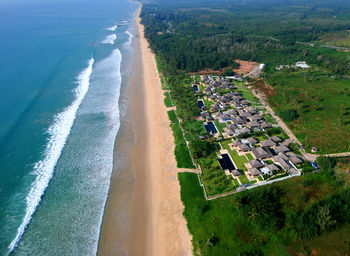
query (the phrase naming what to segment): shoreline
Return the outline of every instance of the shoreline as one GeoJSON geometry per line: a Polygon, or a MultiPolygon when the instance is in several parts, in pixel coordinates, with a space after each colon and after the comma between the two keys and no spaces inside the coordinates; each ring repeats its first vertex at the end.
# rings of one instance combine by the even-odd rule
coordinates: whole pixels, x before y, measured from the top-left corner
{"type": "MultiPolygon", "coordinates": [[[[175,144],[167,112],[168,110],[164,103],[164,94],[156,65],[155,56],[151,51],[148,43],[144,36],[144,29],[139,16],[142,6],[140,6],[140,10],[136,18],[139,35],[139,39],[141,54],[142,73],[145,103],[146,118],[148,126],[148,135],[149,140],[147,144],[148,148],[149,166],[149,179],[150,191],[149,195],[152,203],[148,207],[148,230],[147,244],[153,246],[150,248],[146,247],[146,255],[192,255],[191,237],[188,231],[185,219],[183,216],[184,207],[180,198],[180,187],[177,175],[178,171],[174,153],[175,144]]],[[[127,241],[128,248],[134,247],[135,241],[131,231],[127,241]]],[[[133,211],[133,205],[131,205],[131,211],[133,211]]],[[[136,178],[136,187],[138,182],[136,178]]],[[[134,197],[137,198],[136,192],[134,197]]],[[[139,232],[135,229],[135,233],[139,232]]]]}
{"type": "Polygon", "coordinates": [[[166,107],[163,102],[164,97],[154,55],[148,47],[148,43],[144,36],[143,27],[140,23],[139,15],[142,8],[141,3],[136,18],[136,34],[133,42],[134,54],[132,67],[133,73],[128,91],[129,104],[127,113],[132,120],[122,124],[115,143],[113,171],[111,180],[111,184],[105,209],[99,242],[98,255],[192,255],[191,237],[188,231],[186,223],[182,213],[184,208],[180,196],[180,187],[177,177],[178,170],[176,164],[174,153],[175,146],[166,107]],[[121,151],[124,154],[130,153],[130,162],[122,167],[118,166],[121,151]],[[136,140],[133,144],[129,144],[132,134],[136,140]]]}

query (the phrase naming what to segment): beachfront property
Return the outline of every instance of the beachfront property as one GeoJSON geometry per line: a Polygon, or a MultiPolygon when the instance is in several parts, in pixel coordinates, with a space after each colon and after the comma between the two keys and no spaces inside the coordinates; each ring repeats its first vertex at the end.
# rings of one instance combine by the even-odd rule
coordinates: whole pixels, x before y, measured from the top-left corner
{"type": "Polygon", "coordinates": [[[276,124],[272,124],[266,121],[263,117],[266,111],[265,106],[257,99],[251,96],[251,92],[247,90],[245,85],[234,80],[218,76],[200,76],[200,84],[193,84],[192,89],[196,86],[202,89],[198,95],[198,106],[201,110],[201,119],[208,134],[215,136],[221,148],[218,160],[220,166],[227,176],[232,177],[240,186],[249,184],[262,183],[268,180],[291,175],[300,175],[300,171],[304,160],[301,156],[292,151],[288,146],[292,141],[276,124]],[[281,137],[273,133],[276,129],[283,135],[281,137]],[[204,102],[210,103],[210,107],[205,105],[204,102]],[[243,97],[243,93],[250,99],[243,97]]]}

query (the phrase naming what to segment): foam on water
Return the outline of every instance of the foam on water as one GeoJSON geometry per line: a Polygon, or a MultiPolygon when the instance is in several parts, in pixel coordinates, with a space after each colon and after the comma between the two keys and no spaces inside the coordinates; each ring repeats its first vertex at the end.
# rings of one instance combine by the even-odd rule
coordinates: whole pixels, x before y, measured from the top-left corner
{"type": "Polygon", "coordinates": [[[97,111],[103,112],[108,119],[108,121],[110,128],[108,135],[106,137],[106,141],[110,145],[108,145],[103,153],[104,157],[104,161],[107,166],[108,170],[106,174],[107,179],[106,183],[104,199],[99,218],[99,224],[96,231],[96,238],[95,253],[97,253],[98,245],[98,240],[100,233],[103,218],[103,214],[105,206],[107,200],[108,192],[110,184],[110,177],[112,173],[113,165],[113,157],[114,141],[116,137],[120,127],[120,115],[119,102],[121,85],[122,81],[121,70],[122,55],[119,49],[115,49],[110,56],[100,62],[97,68],[101,68],[104,77],[112,77],[115,84],[111,93],[111,101],[103,107],[99,108],[97,111]],[[107,160],[107,156],[109,156],[107,160]]]}
{"type": "Polygon", "coordinates": [[[73,102],[61,112],[56,115],[52,124],[48,129],[49,138],[44,153],[44,158],[36,163],[34,166],[34,170],[31,174],[36,176],[34,181],[28,194],[26,197],[26,206],[25,215],[18,229],[15,237],[8,247],[9,253],[14,250],[22,236],[32,217],[52,177],[55,167],[65,145],[67,139],[69,135],[75,119],[77,111],[89,88],[91,74],[93,69],[94,59],[92,58],[88,62],[88,67],[81,72],[77,78],[77,82],[78,86],[74,89],[75,98],[73,102]]]}
{"type": "Polygon", "coordinates": [[[125,42],[123,46],[126,48],[130,48],[131,46],[133,35],[132,36],[131,32],[127,31],[124,32],[128,35],[128,40],[125,42]]]}
{"type": "Polygon", "coordinates": [[[115,31],[118,27],[118,25],[114,25],[114,26],[109,27],[105,30],[111,31],[115,31]]]}
{"type": "Polygon", "coordinates": [[[117,38],[116,34],[110,34],[112,35],[108,35],[102,42],[104,44],[114,44],[116,39],[117,39],[117,38]]]}

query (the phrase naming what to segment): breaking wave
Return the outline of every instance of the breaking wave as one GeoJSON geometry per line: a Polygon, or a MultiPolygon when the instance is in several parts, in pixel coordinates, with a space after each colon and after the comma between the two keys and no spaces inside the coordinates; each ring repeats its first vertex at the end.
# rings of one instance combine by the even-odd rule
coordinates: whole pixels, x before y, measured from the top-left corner
{"type": "Polygon", "coordinates": [[[81,72],[77,78],[77,82],[78,86],[74,89],[75,98],[73,102],[61,112],[54,116],[54,120],[47,132],[50,135],[44,153],[44,158],[36,163],[35,163],[32,175],[36,176],[31,186],[31,188],[26,198],[26,206],[25,215],[18,229],[15,237],[8,247],[9,253],[14,250],[22,236],[41,200],[41,198],[45,191],[52,177],[55,167],[64,147],[76,117],[77,111],[89,88],[90,80],[95,59],[91,58],[88,63],[88,67],[81,72]]]}
{"type": "Polygon", "coordinates": [[[102,43],[107,44],[114,44],[116,39],[117,39],[117,38],[116,34],[110,34],[112,35],[108,35],[102,42],[102,43]]]}
{"type": "Polygon", "coordinates": [[[111,31],[115,31],[118,27],[118,25],[114,25],[114,26],[109,27],[105,30],[111,31]]]}

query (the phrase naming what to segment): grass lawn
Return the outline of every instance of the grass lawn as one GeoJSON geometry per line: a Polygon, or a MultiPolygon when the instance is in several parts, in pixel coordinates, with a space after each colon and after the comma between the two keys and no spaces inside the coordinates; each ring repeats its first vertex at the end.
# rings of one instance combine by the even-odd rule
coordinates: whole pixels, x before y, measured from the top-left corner
{"type": "Polygon", "coordinates": [[[164,103],[166,107],[172,107],[173,105],[171,102],[169,93],[167,92],[164,93],[165,96],[164,103]]]}
{"type": "Polygon", "coordinates": [[[175,112],[173,109],[172,111],[168,111],[168,115],[171,122],[171,125],[170,125],[172,129],[175,142],[175,156],[177,163],[177,167],[180,168],[195,168],[192,161],[185,139],[184,139],[180,125],[176,117],[175,112]]]}
{"type": "Polygon", "coordinates": [[[249,90],[245,84],[242,83],[238,83],[240,84],[235,83],[239,92],[241,93],[242,97],[251,102],[252,103],[259,103],[259,99],[256,97],[254,95],[251,91],[252,90],[249,90]]]}
{"type": "Polygon", "coordinates": [[[258,98],[255,97],[252,92],[248,89],[239,89],[238,91],[241,93],[242,97],[251,102],[252,103],[259,103],[259,102],[258,98]]]}
{"type": "Polygon", "coordinates": [[[214,103],[213,102],[208,100],[204,98],[203,99],[204,103],[206,107],[208,110],[209,112],[211,108],[211,107],[214,103]]]}
{"type": "Polygon", "coordinates": [[[246,167],[243,165],[248,162],[247,158],[244,156],[239,156],[237,152],[235,150],[231,150],[228,144],[232,143],[232,141],[230,140],[224,140],[226,141],[222,141],[221,144],[224,149],[227,149],[237,168],[242,171],[247,171],[246,167]]]}
{"type": "Polygon", "coordinates": [[[241,182],[241,184],[244,184],[253,183],[252,181],[251,183],[243,172],[241,176],[239,176],[239,178],[241,182]]]}
{"type": "Polygon", "coordinates": [[[272,116],[269,112],[267,112],[262,115],[262,116],[267,123],[272,124],[277,124],[277,122],[272,116]]]}
{"type": "Polygon", "coordinates": [[[249,160],[253,160],[255,158],[249,153],[247,154],[246,155],[249,160]]]}
{"type": "Polygon", "coordinates": [[[219,131],[220,134],[222,134],[223,130],[226,126],[226,123],[220,123],[219,121],[215,120],[214,121],[214,122],[219,131]]]}
{"type": "Polygon", "coordinates": [[[236,180],[238,179],[233,179],[233,181],[236,187],[239,187],[240,185],[238,181],[236,180]]]}
{"type": "Polygon", "coordinates": [[[295,121],[286,122],[293,132],[303,144],[308,151],[315,145],[319,149],[319,153],[328,153],[345,152],[350,151],[350,88],[349,81],[344,79],[333,79],[326,77],[317,77],[317,74],[305,72],[304,74],[296,72],[290,73],[281,71],[274,74],[270,79],[277,82],[277,86],[274,87],[275,95],[270,95],[269,100],[271,105],[277,113],[291,109],[295,110],[299,116],[295,121]]]}

